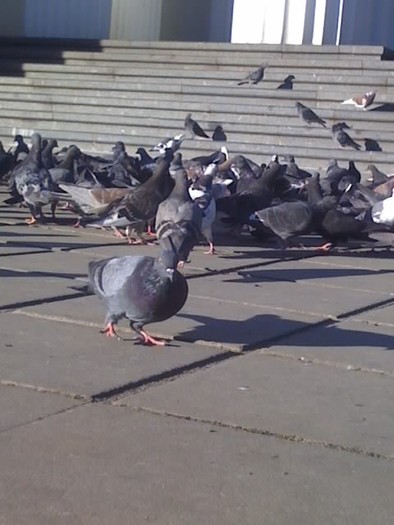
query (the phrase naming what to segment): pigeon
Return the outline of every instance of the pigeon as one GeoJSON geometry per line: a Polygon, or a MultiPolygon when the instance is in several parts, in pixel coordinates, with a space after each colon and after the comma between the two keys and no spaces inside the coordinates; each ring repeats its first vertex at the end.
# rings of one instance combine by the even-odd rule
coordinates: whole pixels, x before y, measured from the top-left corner
{"type": "Polygon", "coordinates": [[[208,242],[209,246],[209,250],[205,254],[213,255],[216,253],[213,241],[212,225],[216,216],[216,202],[212,194],[213,179],[212,175],[202,175],[189,189],[189,193],[193,201],[195,201],[199,207],[202,213],[202,221],[201,232],[208,242]]]}
{"type": "Polygon", "coordinates": [[[382,149],[379,143],[375,139],[365,138],[364,137],[364,142],[365,150],[368,151],[382,151],[382,149]]]}
{"type": "Polygon", "coordinates": [[[296,106],[299,117],[310,126],[313,123],[317,123],[323,126],[324,127],[326,127],[326,121],[325,121],[319,117],[316,113],[306,106],[299,102],[296,102],[296,106]]]}
{"type": "Polygon", "coordinates": [[[274,186],[284,173],[285,167],[277,163],[273,163],[259,178],[252,180],[247,184],[246,188],[231,195],[217,201],[217,210],[229,215],[229,221],[238,227],[249,223],[250,216],[256,211],[271,205],[272,200],[274,197],[274,186]]]}
{"type": "Polygon", "coordinates": [[[6,152],[1,141],[0,142],[0,179],[5,175],[9,173],[14,167],[15,163],[15,160],[13,154],[9,152],[6,152]]]}
{"type": "Polygon", "coordinates": [[[280,246],[283,250],[288,246],[291,239],[295,236],[310,233],[313,216],[311,208],[307,202],[299,201],[286,202],[260,210],[255,212],[255,217],[277,237],[280,246]]]}
{"type": "Polygon", "coordinates": [[[361,150],[361,145],[357,143],[351,138],[349,134],[342,130],[344,129],[343,123],[337,123],[332,126],[332,133],[333,139],[339,143],[341,147],[350,147],[357,150],[361,150]]]}
{"type": "Polygon", "coordinates": [[[171,149],[174,153],[179,150],[183,141],[185,137],[183,134],[178,134],[174,136],[175,137],[165,139],[156,145],[151,148],[151,151],[157,151],[161,154],[164,154],[166,149],[171,149]]]}
{"type": "Polygon", "coordinates": [[[193,139],[196,135],[197,136],[204,138],[209,138],[208,136],[203,130],[200,126],[195,120],[191,118],[191,113],[188,113],[185,118],[184,125],[185,129],[189,132],[193,139]]]}
{"type": "Polygon", "coordinates": [[[57,161],[53,154],[53,149],[58,146],[56,139],[47,139],[45,145],[42,149],[41,154],[42,164],[44,168],[49,169],[54,167],[57,163],[57,161]]]}
{"type": "Polygon", "coordinates": [[[24,139],[22,135],[18,134],[14,136],[14,147],[11,148],[11,152],[14,156],[15,162],[16,163],[23,161],[26,157],[29,152],[29,148],[28,146],[24,141],[24,139]]]}
{"type": "Polygon", "coordinates": [[[41,149],[42,139],[40,133],[33,133],[31,140],[32,145],[28,155],[21,163],[17,164],[11,174],[10,181],[12,187],[15,184],[16,191],[21,195],[28,206],[31,213],[31,218],[26,220],[27,224],[35,224],[38,219],[38,215],[42,216],[42,206],[52,201],[52,214],[54,214],[56,204],[53,200],[51,193],[55,188],[52,182],[49,172],[42,166],[41,153],[41,149]]]}
{"type": "Polygon", "coordinates": [[[190,252],[200,237],[202,225],[202,212],[197,203],[193,201],[189,194],[187,174],[185,170],[181,169],[175,173],[175,185],[169,196],[159,204],[156,216],[155,229],[158,239],[170,238],[178,255],[179,265],[182,266],[188,258],[190,252]]]}
{"type": "Polygon", "coordinates": [[[283,81],[282,83],[278,85],[276,89],[287,90],[292,90],[293,88],[293,81],[295,80],[295,76],[293,75],[288,75],[283,81]]]}
{"type": "Polygon", "coordinates": [[[264,77],[265,69],[268,65],[264,64],[262,66],[255,70],[251,72],[245,77],[236,84],[238,85],[242,85],[246,84],[251,85],[255,85],[262,81],[264,77]]]}
{"type": "Polygon", "coordinates": [[[384,224],[392,228],[394,227],[394,189],[392,190],[392,196],[374,204],[372,207],[371,214],[372,220],[376,223],[380,224],[384,224]]]}
{"type": "Polygon", "coordinates": [[[375,165],[371,164],[367,165],[367,170],[371,172],[372,177],[367,181],[369,181],[376,185],[386,182],[389,180],[389,176],[379,170],[375,165]]]}
{"type": "Polygon", "coordinates": [[[146,244],[141,235],[143,228],[147,222],[155,217],[157,210],[159,204],[171,193],[174,183],[168,169],[173,156],[169,154],[170,150],[166,150],[166,156],[161,159],[157,162],[154,174],[144,183],[125,195],[121,200],[114,203],[99,220],[91,222],[87,226],[99,228],[104,227],[121,227],[132,226],[136,228],[137,240],[133,242],[128,234],[128,240],[130,244],[146,244]]]}
{"type": "Polygon", "coordinates": [[[188,286],[185,277],[176,269],[178,260],[175,252],[164,244],[161,248],[160,258],[139,255],[118,257],[90,262],[88,268],[89,280],[96,295],[106,310],[105,328],[100,332],[106,335],[119,338],[115,330],[118,321],[124,318],[128,319],[131,329],[137,333],[139,342],[145,345],[164,346],[166,341],[153,337],[143,330],[144,325],[151,323],[164,321],[175,315],[184,305],[188,296],[188,286]]]}
{"type": "MultiPolygon", "coordinates": [[[[89,188],[73,185],[59,184],[59,187],[65,194],[56,193],[55,195],[58,199],[73,203],[82,216],[91,215],[99,215],[105,213],[114,202],[119,200],[133,190],[122,188],[89,188]]],[[[78,227],[80,221],[74,226],[78,227]]]]}
{"type": "Polygon", "coordinates": [[[361,108],[365,110],[373,103],[376,96],[376,91],[370,91],[363,94],[354,96],[354,97],[343,101],[341,104],[351,104],[355,106],[357,108],[361,108]]]}
{"type": "Polygon", "coordinates": [[[215,141],[219,141],[223,142],[227,141],[227,137],[223,129],[222,125],[217,125],[212,135],[212,140],[215,141]]]}

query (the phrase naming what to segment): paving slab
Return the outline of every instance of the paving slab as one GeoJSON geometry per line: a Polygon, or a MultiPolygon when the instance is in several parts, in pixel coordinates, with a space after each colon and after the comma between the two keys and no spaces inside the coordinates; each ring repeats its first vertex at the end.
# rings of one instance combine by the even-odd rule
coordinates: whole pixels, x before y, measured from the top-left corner
{"type": "Polygon", "coordinates": [[[356,322],[356,318],[330,324],[326,326],[313,327],[309,330],[289,337],[282,343],[273,346],[267,350],[261,350],[265,353],[272,353],[278,355],[292,356],[296,358],[311,359],[321,362],[325,362],[351,368],[371,369],[378,370],[394,375],[394,327],[382,325],[376,326],[370,323],[356,322]]]}
{"type": "MultiPolygon", "coordinates": [[[[270,307],[224,300],[210,297],[194,296],[191,292],[185,305],[178,314],[164,322],[149,325],[148,330],[154,334],[175,340],[211,345],[238,352],[251,347],[262,345],[266,342],[278,337],[303,329],[322,320],[322,317],[313,316],[303,312],[289,311],[273,311],[270,307]]],[[[105,316],[103,308],[95,296],[88,296],[47,304],[41,304],[23,308],[23,313],[65,319],[72,321],[82,321],[86,323],[101,323],[105,316]]],[[[118,326],[127,330],[128,324],[122,320],[118,326]]]]}
{"type": "MultiPolygon", "coordinates": [[[[271,280],[275,282],[285,281],[291,283],[297,283],[309,287],[316,286],[326,288],[326,292],[322,289],[323,301],[327,294],[336,293],[364,292],[368,294],[375,294],[394,295],[394,259],[386,259],[384,264],[378,269],[374,267],[376,263],[373,258],[368,258],[366,262],[371,268],[363,267],[363,260],[347,256],[335,261],[328,260],[321,257],[303,260],[279,262],[273,266],[268,266],[261,269],[255,269],[242,271],[238,274],[251,282],[256,281],[271,280]]],[[[338,301],[342,301],[342,297],[338,297],[338,301]]],[[[305,293],[309,293],[306,288],[305,293]]]]}
{"type": "Polygon", "coordinates": [[[303,444],[296,444],[237,430],[136,412],[126,408],[98,404],[77,409],[0,435],[2,454],[0,505],[2,522],[34,525],[135,523],[199,525],[205,523],[223,525],[256,524],[273,525],[315,525],[319,523],[373,525],[387,525],[391,521],[394,510],[392,491],[394,462],[303,444]]]}
{"type": "MultiPolygon", "coordinates": [[[[261,268],[241,271],[224,276],[218,275],[207,277],[203,279],[192,279],[189,283],[191,295],[207,301],[224,304],[237,310],[240,306],[259,307],[265,308],[275,314],[286,317],[287,313],[296,313],[323,318],[330,316],[336,317],[356,309],[361,308],[390,299],[390,292],[384,292],[384,283],[385,277],[375,276],[376,285],[382,291],[376,291],[373,286],[366,284],[363,289],[359,289],[356,284],[353,289],[349,283],[347,287],[327,284],[331,280],[318,270],[317,274],[313,268],[307,267],[299,271],[291,267],[300,263],[298,262],[289,262],[280,268],[280,264],[271,265],[261,268]],[[322,275],[318,279],[315,275],[322,275]],[[312,284],[308,279],[313,280],[312,284]]],[[[342,275],[342,270],[330,270],[332,275],[342,275]]],[[[352,281],[354,277],[349,277],[344,280],[352,281]]],[[[361,269],[361,275],[365,275],[365,271],[361,269]]],[[[354,270],[355,275],[359,275],[358,271],[354,270]]]]}
{"type": "Polygon", "coordinates": [[[176,381],[138,392],[123,399],[119,403],[182,415],[212,421],[219,421],[231,425],[270,431],[276,434],[300,436],[308,440],[336,444],[389,455],[394,459],[394,409],[392,402],[394,395],[394,378],[371,373],[359,373],[338,368],[320,366],[305,362],[289,360],[254,353],[181,377],[176,381]]]}
{"type": "Polygon", "coordinates": [[[174,369],[181,369],[197,362],[211,359],[220,354],[220,349],[175,342],[161,350],[134,344],[131,340],[131,335],[127,336],[125,342],[109,339],[99,334],[97,326],[83,326],[62,322],[53,321],[10,313],[2,313],[0,317],[0,379],[47,388],[72,394],[83,394],[89,396],[112,390],[127,384],[142,383],[153,376],[170,373],[174,369]]]}
{"type": "MultiPolygon", "coordinates": [[[[383,324],[387,326],[392,328],[394,338],[394,297],[391,304],[387,305],[371,310],[364,312],[356,317],[355,320],[367,321],[367,322],[378,325],[383,324]]],[[[392,345],[394,348],[394,341],[392,345]]]]}
{"type": "MultiPolygon", "coordinates": [[[[38,392],[28,388],[0,385],[0,411],[1,415],[0,422],[0,432],[1,432],[42,419],[81,404],[81,401],[60,395],[48,393],[38,392]]],[[[1,521],[1,511],[0,513],[0,523],[1,521]]]]}
{"type": "Polygon", "coordinates": [[[64,278],[61,274],[57,274],[52,272],[38,271],[40,272],[16,270],[9,268],[1,268],[1,258],[0,260],[0,276],[1,280],[0,309],[15,308],[15,307],[33,303],[38,304],[45,303],[47,299],[50,302],[61,297],[70,297],[78,295],[77,291],[69,287],[72,282],[69,278],[64,278]]]}

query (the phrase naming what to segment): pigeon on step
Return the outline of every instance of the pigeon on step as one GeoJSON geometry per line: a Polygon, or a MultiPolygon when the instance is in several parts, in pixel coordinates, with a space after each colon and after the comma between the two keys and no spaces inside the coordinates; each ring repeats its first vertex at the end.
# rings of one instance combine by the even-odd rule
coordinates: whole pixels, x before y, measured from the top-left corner
{"type": "Polygon", "coordinates": [[[349,99],[343,101],[341,104],[349,104],[353,105],[357,108],[361,108],[361,109],[365,110],[370,106],[372,105],[376,96],[376,91],[369,91],[365,93],[357,95],[349,99]]]}
{"type": "Polygon", "coordinates": [[[197,136],[204,138],[209,138],[207,134],[206,134],[198,123],[198,122],[193,119],[192,120],[191,113],[188,113],[185,118],[184,124],[185,130],[189,132],[193,139],[196,135],[197,136]]]}
{"type": "Polygon", "coordinates": [[[326,121],[325,121],[318,116],[315,112],[306,106],[299,102],[296,102],[296,106],[299,117],[310,126],[313,122],[319,124],[324,127],[328,127],[326,125],[326,121]]]}
{"type": "Polygon", "coordinates": [[[293,81],[295,80],[295,76],[293,75],[288,75],[283,81],[276,89],[285,90],[292,90],[293,88],[293,81]]]}
{"type": "Polygon", "coordinates": [[[350,147],[357,150],[361,150],[361,145],[357,143],[351,138],[349,134],[344,131],[345,129],[349,129],[347,125],[345,128],[344,123],[337,123],[332,126],[332,133],[333,139],[337,141],[341,147],[350,147]]]}
{"type": "Polygon", "coordinates": [[[238,85],[242,85],[246,84],[251,85],[255,85],[262,81],[264,77],[265,69],[268,65],[264,64],[262,66],[255,70],[251,72],[245,77],[236,84],[238,85]]]}

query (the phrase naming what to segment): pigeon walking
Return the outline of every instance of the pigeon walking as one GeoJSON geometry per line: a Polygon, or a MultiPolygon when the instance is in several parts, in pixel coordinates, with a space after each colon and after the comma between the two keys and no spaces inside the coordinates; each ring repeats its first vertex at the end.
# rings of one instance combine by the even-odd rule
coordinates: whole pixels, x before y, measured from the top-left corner
{"type": "Polygon", "coordinates": [[[265,65],[263,65],[257,69],[251,72],[244,78],[240,80],[237,84],[238,85],[242,85],[246,84],[251,85],[255,85],[262,81],[264,77],[265,69],[268,66],[264,64],[265,65]]]}
{"type": "MultiPolygon", "coordinates": [[[[362,150],[361,145],[357,143],[351,138],[349,134],[344,131],[344,123],[337,123],[332,126],[332,133],[333,139],[339,143],[341,147],[350,147],[357,150],[362,150]]],[[[345,127],[348,128],[348,126],[345,127]]]]}
{"type": "Polygon", "coordinates": [[[147,256],[125,256],[90,262],[88,273],[94,292],[106,309],[105,328],[100,332],[108,336],[119,337],[114,329],[120,319],[125,318],[129,320],[131,329],[138,334],[138,340],[145,345],[165,345],[165,341],[154,337],[143,330],[144,325],[155,322],[160,322],[168,319],[177,313],[185,304],[188,294],[188,286],[185,277],[176,270],[178,261],[175,251],[162,244],[159,258],[147,256]]]}
{"type": "Polygon", "coordinates": [[[299,117],[310,126],[312,123],[316,123],[322,125],[323,127],[327,127],[326,125],[326,121],[325,121],[318,116],[315,112],[306,106],[299,102],[296,102],[296,106],[299,117]]]}
{"type": "Polygon", "coordinates": [[[184,125],[185,128],[191,135],[194,139],[196,135],[197,136],[204,138],[209,138],[208,136],[203,130],[197,122],[191,117],[191,113],[188,113],[185,118],[184,125]]]}

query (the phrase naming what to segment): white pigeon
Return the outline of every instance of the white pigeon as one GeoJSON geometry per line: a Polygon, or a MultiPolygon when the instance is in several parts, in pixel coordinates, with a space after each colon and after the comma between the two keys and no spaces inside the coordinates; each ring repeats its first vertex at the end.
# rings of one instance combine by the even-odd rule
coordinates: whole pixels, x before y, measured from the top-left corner
{"type": "Polygon", "coordinates": [[[212,175],[204,175],[192,186],[189,189],[189,193],[192,200],[196,202],[200,208],[203,214],[201,232],[208,242],[209,246],[209,251],[204,253],[212,255],[215,254],[215,250],[213,240],[212,225],[216,216],[216,202],[213,196],[212,191],[213,182],[212,175]]]}
{"type": "Polygon", "coordinates": [[[363,108],[361,109],[365,110],[372,104],[374,100],[376,95],[376,91],[370,91],[365,93],[343,101],[341,104],[351,104],[358,108],[363,108]]]}
{"type": "Polygon", "coordinates": [[[183,134],[178,134],[173,137],[169,138],[168,138],[160,142],[155,146],[151,148],[151,151],[157,151],[161,154],[164,154],[166,150],[170,148],[174,152],[176,152],[180,147],[185,137],[183,134]]]}
{"type": "Polygon", "coordinates": [[[394,227],[394,189],[392,190],[392,196],[385,199],[374,204],[371,211],[372,220],[376,223],[380,224],[384,224],[390,227],[394,227]]]}

